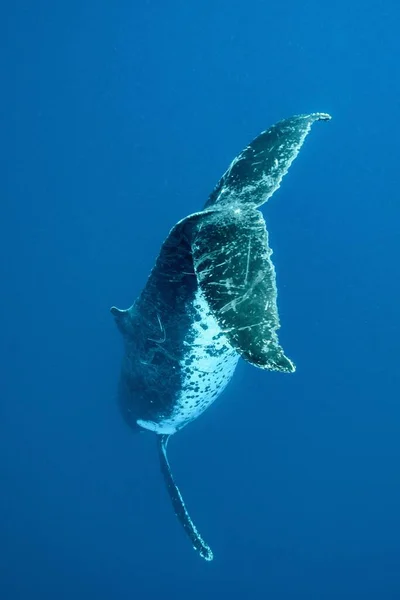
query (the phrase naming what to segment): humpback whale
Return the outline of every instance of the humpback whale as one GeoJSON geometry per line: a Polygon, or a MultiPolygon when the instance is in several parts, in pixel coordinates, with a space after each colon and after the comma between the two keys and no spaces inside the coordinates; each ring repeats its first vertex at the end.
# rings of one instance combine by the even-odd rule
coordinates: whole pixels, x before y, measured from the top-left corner
{"type": "Polygon", "coordinates": [[[160,465],[175,513],[200,556],[208,561],[212,560],[213,553],[198,531],[188,512],[179,489],[174,480],[167,455],[167,445],[170,437],[204,412],[222,392],[232,377],[240,357],[259,368],[287,373],[295,372],[294,363],[285,354],[278,340],[279,323],[275,271],[272,261],[265,220],[259,209],[276,191],[300,149],[314,122],[331,119],[327,113],[294,116],[279,122],[255,138],[232,162],[210,195],[203,209],[182,219],[172,229],[162,246],[154,267],[140,295],[131,307],[125,310],[112,307],[111,311],[123,337],[124,349],[118,392],[119,407],[126,422],[134,429],[151,431],[157,435],[160,465]]]}

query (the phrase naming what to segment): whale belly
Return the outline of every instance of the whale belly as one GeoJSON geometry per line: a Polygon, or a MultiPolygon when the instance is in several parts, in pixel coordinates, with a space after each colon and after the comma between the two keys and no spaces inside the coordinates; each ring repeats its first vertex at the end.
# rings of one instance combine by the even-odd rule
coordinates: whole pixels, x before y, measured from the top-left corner
{"type": "Polygon", "coordinates": [[[238,362],[239,355],[230,344],[210,310],[201,291],[197,288],[190,310],[191,316],[191,323],[181,341],[181,348],[180,359],[175,367],[179,372],[179,387],[175,391],[169,413],[153,420],[137,419],[137,424],[141,427],[162,434],[172,434],[194,420],[210,406],[222,392],[232,377],[238,362]]]}

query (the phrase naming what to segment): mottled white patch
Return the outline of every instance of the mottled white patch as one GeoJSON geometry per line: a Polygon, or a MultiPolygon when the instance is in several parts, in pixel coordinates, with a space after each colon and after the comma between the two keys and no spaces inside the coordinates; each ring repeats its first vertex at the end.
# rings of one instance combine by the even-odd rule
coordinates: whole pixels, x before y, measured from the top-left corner
{"type": "Polygon", "coordinates": [[[176,432],[176,428],[172,425],[169,426],[166,422],[158,423],[152,421],[148,421],[139,419],[135,422],[141,427],[150,431],[152,431],[158,434],[172,434],[176,432]]]}
{"type": "Polygon", "coordinates": [[[234,373],[239,357],[238,353],[232,347],[213,316],[201,291],[197,290],[193,303],[194,311],[193,323],[187,334],[183,343],[187,349],[180,364],[180,368],[182,372],[182,388],[177,397],[175,406],[171,416],[162,420],[158,423],[147,421],[138,421],[138,424],[157,433],[173,433],[195,419],[211,405],[224,389],[234,373]]]}

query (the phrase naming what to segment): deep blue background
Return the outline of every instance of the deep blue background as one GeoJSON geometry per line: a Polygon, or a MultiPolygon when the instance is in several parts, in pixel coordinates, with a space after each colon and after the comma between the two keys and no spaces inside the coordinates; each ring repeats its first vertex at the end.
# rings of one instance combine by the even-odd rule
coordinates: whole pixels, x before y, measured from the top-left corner
{"type": "Polygon", "coordinates": [[[277,2],[220,0],[19,2],[2,6],[1,26],[0,354],[0,599],[87,599],[175,598],[368,599],[400,599],[399,219],[400,47],[398,3],[339,0],[334,4],[313,0],[277,2]],[[281,188],[265,209],[278,278],[282,344],[299,369],[294,376],[272,374],[244,365],[219,402],[170,442],[170,460],[196,522],[215,553],[214,563],[204,563],[192,550],[172,512],[158,468],[154,436],[133,436],[121,419],[114,401],[123,345],[108,310],[111,304],[127,308],[140,290],[170,227],[180,218],[200,208],[231,159],[255,135],[282,117],[313,111],[331,112],[333,121],[316,125],[281,188]]]}

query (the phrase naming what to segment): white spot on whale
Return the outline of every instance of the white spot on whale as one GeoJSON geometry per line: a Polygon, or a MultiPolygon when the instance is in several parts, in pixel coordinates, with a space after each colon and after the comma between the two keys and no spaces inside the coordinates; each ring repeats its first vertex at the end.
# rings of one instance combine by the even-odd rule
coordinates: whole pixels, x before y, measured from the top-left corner
{"type": "Polygon", "coordinates": [[[203,413],[217,398],[225,388],[234,373],[238,361],[239,355],[229,342],[227,337],[222,331],[210,309],[200,289],[197,289],[193,302],[194,312],[192,325],[189,329],[185,338],[184,343],[187,349],[179,365],[182,376],[181,389],[177,396],[172,414],[157,422],[141,420],[137,420],[137,424],[144,428],[160,434],[172,434],[203,413]]]}

